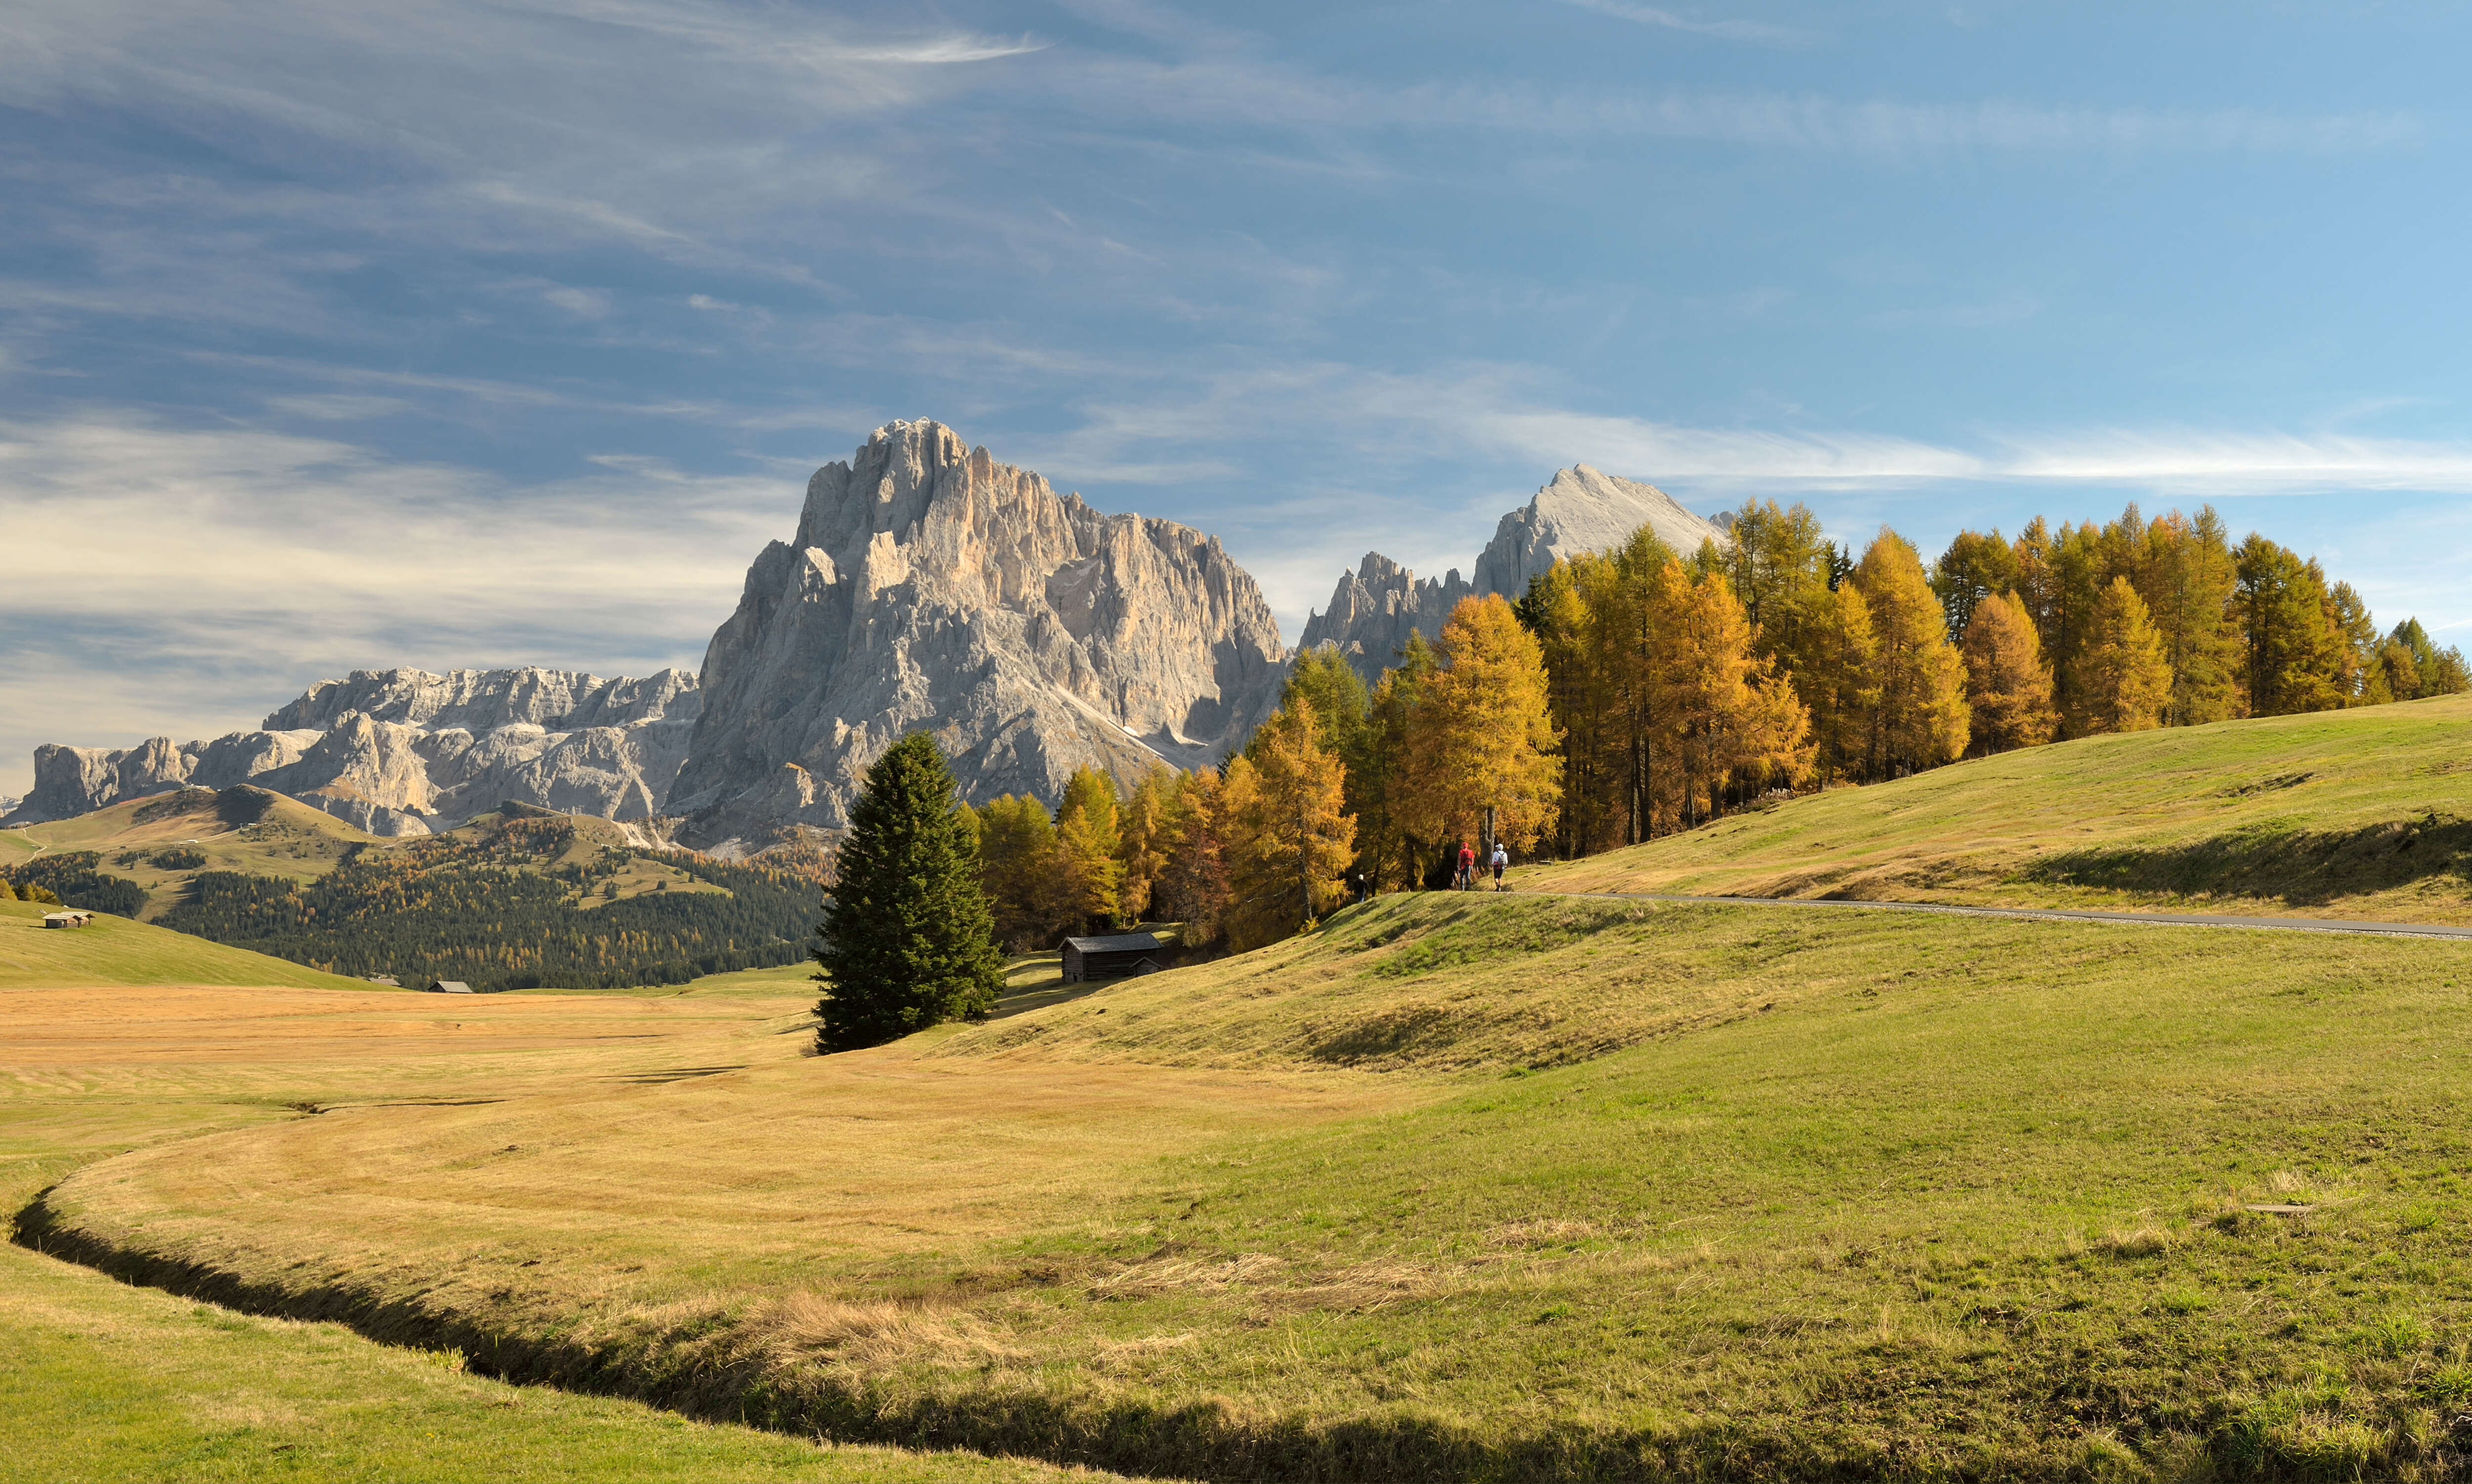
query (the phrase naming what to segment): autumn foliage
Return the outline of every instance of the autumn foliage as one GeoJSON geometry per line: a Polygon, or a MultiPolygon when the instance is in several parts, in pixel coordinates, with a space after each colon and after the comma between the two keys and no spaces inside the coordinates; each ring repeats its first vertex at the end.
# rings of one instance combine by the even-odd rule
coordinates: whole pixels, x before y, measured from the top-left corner
{"type": "Polygon", "coordinates": [[[1956,761],[2077,737],[2447,694],[2472,688],[2461,654],[2437,648],[2415,621],[2380,635],[2356,591],[2260,535],[2233,547],[2214,510],[2056,528],[2037,518],[2017,535],[1961,530],[1935,563],[1885,528],[1859,554],[1827,540],[1809,509],[1752,501],[1726,517],[1729,541],[1680,554],[1645,527],[1618,549],[1559,559],[1517,601],[1473,597],[1376,669],[1328,648],[1297,656],[1276,712],[1223,768],[1179,772],[1161,766],[1126,787],[1093,770],[1076,776],[1054,813],[1032,799],[996,799],[972,815],[1000,934],[1020,947],[1043,946],[1064,932],[1153,919],[1184,922],[1187,942],[1249,947],[1296,931],[1354,894],[1444,884],[1460,849],[1576,857],[1695,827],[1797,789],[1885,781],[1956,761]]]}

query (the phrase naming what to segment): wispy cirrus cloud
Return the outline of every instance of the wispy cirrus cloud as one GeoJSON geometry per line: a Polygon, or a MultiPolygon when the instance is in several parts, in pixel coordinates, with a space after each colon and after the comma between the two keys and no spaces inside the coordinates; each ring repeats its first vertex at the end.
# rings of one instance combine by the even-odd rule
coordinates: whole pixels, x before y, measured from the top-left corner
{"type": "Polygon", "coordinates": [[[1711,20],[1700,19],[1662,8],[1632,3],[1628,0],[1562,0],[1566,4],[1641,25],[1730,40],[1777,45],[1803,44],[1814,38],[1811,33],[1796,28],[1736,18],[1711,20]]]}
{"type": "Polygon", "coordinates": [[[38,742],[125,745],[150,734],[212,735],[246,725],[312,681],[372,666],[539,664],[613,672],[698,663],[704,640],[727,611],[750,555],[795,521],[799,486],[772,473],[733,479],[683,473],[657,460],[613,459],[569,479],[521,483],[464,466],[394,460],[350,442],[242,428],[177,428],[138,413],[103,410],[51,422],[0,422],[0,521],[12,534],[0,597],[0,791],[19,792],[25,757],[38,742]],[[131,736],[125,719],[143,712],[143,730],[131,736]]]}

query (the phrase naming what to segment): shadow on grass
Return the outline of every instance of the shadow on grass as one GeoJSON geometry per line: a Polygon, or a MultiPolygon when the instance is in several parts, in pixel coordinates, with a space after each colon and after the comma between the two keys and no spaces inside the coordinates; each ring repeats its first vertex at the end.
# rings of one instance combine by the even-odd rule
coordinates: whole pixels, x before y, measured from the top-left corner
{"type": "Polygon", "coordinates": [[[2317,906],[2451,874],[2472,884],[2472,821],[2431,814],[2419,820],[2398,820],[2347,832],[2246,832],[2170,848],[2095,847],[2046,856],[2021,873],[2021,880],[2037,883],[2141,892],[2223,895],[2280,900],[2292,906],[2317,906]]]}

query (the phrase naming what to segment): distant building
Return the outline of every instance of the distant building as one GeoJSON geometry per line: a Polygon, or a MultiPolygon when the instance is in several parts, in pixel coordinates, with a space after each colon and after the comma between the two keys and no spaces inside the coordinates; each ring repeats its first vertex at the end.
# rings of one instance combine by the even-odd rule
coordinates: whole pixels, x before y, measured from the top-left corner
{"type": "Polygon", "coordinates": [[[1064,938],[1060,953],[1063,983],[1078,983],[1095,979],[1129,977],[1160,971],[1161,943],[1153,933],[1064,938]]]}
{"type": "Polygon", "coordinates": [[[367,976],[367,981],[378,985],[388,987],[400,987],[398,979],[392,976],[367,976]]]}
{"type": "Polygon", "coordinates": [[[90,926],[93,919],[93,912],[78,909],[66,909],[46,913],[42,919],[42,926],[46,929],[76,929],[90,926]]]}
{"type": "Polygon", "coordinates": [[[466,982],[459,981],[435,980],[428,987],[428,992],[438,993],[469,995],[475,993],[466,982]]]}

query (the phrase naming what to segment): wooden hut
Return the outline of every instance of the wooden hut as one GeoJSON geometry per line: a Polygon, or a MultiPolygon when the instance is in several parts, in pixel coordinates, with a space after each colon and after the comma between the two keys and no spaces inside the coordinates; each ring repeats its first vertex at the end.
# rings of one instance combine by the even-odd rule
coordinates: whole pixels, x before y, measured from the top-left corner
{"type": "Polygon", "coordinates": [[[65,909],[45,913],[42,918],[42,926],[46,929],[77,929],[90,926],[93,919],[92,912],[81,909],[65,909]]]}
{"type": "Polygon", "coordinates": [[[1060,951],[1063,983],[1075,983],[1157,972],[1160,968],[1161,944],[1153,933],[1144,933],[1065,938],[1060,951]]]}
{"type": "Polygon", "coordinates": [[[453,981],[439,980],[431,982],[428,992],[450,994],[459,994],[467,995],[475,993],[465,981],[453,981]]]}

